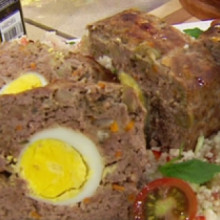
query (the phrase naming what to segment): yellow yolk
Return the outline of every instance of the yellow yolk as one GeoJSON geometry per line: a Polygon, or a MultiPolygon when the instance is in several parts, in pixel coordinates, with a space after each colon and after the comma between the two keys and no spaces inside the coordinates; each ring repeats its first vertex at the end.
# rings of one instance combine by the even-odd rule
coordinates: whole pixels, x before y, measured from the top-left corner
{"type": "Polygon", "coordinates": [[[98,146],[89,138],[84,134],[78,131],[73,130],[69,128],[57,126],[57,127],[49,128],[39,131],[31,136],[29,139],[29,144],[25,145],[17,160],[16,171],[21,179],[25,180],[27,188],[27,195],[33,199],[38,200],[55,205],[71,205],[82,201],[94,195],[101,182],[104,166],[104,161],[98,150],[98,146]]]}
{"type": "Polygon", "coordinates": [[[48,199],[54,199],[57,201],[61,201],[74,196],[78,194],[85,183],[89,177],[89,172],[88,167],[86,163],[83,159],[81,155],[72,146],[68,144],[63,141],[51,138],[44,138],[46,139],[37,140],[29,145],[22,155],[20,159],[20,165],[21,175],[27,182],[32,194],[38,197],[48,199]]]}
{"type": "Polygon", "coordinates": [[[35,88],[44,86],[46,84],[45,81],[42,76],[39,75],[34,73],[29,73],[22,75],[13,81],[9,83],[9,84],[2,88],[1,94],[15,94],[28,90],[35,88]]]}

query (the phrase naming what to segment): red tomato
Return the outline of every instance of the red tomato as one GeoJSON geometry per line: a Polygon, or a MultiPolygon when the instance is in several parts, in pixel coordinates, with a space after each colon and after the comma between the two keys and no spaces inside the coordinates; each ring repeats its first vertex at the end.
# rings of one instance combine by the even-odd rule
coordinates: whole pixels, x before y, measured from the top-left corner
{"type": "Polygon", "coordinates": [[[152,153],[153,153],[156,160],[160,160],[159,159],[161,156],[162,152],[161,151],[153,150],[152,149],[152,153]]]}
{"type": "Polygon", "coordinates": [[[180,179],[174,178],[161,178],[147,184],[143,189],[137,196],[134,205],[133,213],[134,215],[134,220],[146,220],[150,219],[161,220],[194,220],[197,212],[197,199],[195,194],[189,185],[189,184],[180,179]]]}
{"type": "Polygon", "coordinates": [[[206,220],[206,217],[204,216],[198,216],[194,219],[197,220],[206,220]]]}

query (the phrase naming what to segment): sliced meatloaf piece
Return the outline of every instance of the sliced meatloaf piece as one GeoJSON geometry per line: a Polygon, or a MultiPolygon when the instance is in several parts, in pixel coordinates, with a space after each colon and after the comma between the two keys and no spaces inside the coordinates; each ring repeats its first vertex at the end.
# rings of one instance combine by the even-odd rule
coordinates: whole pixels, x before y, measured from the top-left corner
{"type": "Polygon", "coordinates": [[[160,142],[165,147],[178,147],[183,146],[187,149],[194,149],[198,138],[200,135],[208,136],[220,129],[219,118],[220,120],[220,103],[218,98],[219,94],[220,78],[219,76],[220,66],[216,64],[215,60],[210,52],[206,47],[202,47],[200,43],[196,42],[186,48],[177,50],[163,57],[159,62],[167,68],[163,70],[157,89],[154,95],[158,102],[152,108],[158,115],[154,119],[151,124],[153,132],[152,134],[152,138],[160,142]]]}
{"type": "MultiPolygon", "coordinates": [[[[87,27],[89,32],[86,44],[89,51],[97,60],[103,61],[103,57],[113,66],[110,68],[116,72],[122,83],[127,84],[127,81],[137,81],[135,87],[138,85],[145,97],[145,104],[148,111],[148,118],[146,128],[146,132],[148,139],[148,146],[160,146],[164,149],[169,148],[178,148],[183,144],[188,149],[194,148],[197,139],[199,135],[207,135],[219,128],[219,104],[217,96],[219,89],[219,78],[218,74],[219,70],[209,52],[206,48],[195,43],[182,33],[155,17],[136,10],[128,10],[111,17],[97,22],[87,27]],[[127,74],[127,78],[123,79],[125,74],[127,74]]],[[[135,83],[130,82],[131,85],[135,83]]]]}
{"type": "MultiPolygon", "coordinates": [[[[146,153],[144,131],[144,121],[146,112],[140,103],[138,98],[132,89],[125,88],[119,84],[104,83],[92,84],[86,84],[59,81],[59,82],[11,96],[11,95],[0,96],[0,143],[0,219],[9,220],[73,220],[77,219],[84,220],[128,220],[132,219],[131,215],[133,199],[135,195],[143,184],[146,161],[147,160],[146,153]],[[39,200],[30,196],[30,191],[25,180],[21,176],[18,170],[19,158],[21,158],[21,154],[34,135],[46,129],[52,129],[57,127],[66,128],[86,136],[94,143],[98,151],[101,156],[104,168],[100,182],[94,194],[74,204],[59,205],[53,204],[39,200]]],[[[57,137],[59,140],[59,133],[57,137]]]]}
{"type": "Polygon", "coordinates": [[[22,43],[24,41],[14,41],[10,42],[5,42],[0,45],[0,89],[4,85],[8,83],[17,78],[23,74],[29,72],[34,72],[40,74],[45,78],[48,83],[55,81],[58,79],[70,79],[75,81],[90,82],[96,82],[100,80],[113,80],[111,73],[103,67],[98,64],[93,58],[80,55],[81,54],[74,53],[67,50],[56,50],[40,42],[26,41],[22,43]]]}

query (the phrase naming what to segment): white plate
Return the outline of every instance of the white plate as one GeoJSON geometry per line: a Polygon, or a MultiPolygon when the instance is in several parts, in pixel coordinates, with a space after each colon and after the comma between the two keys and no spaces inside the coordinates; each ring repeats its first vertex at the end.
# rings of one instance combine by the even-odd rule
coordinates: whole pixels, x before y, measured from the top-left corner
{"type": "Polygon", "coordinates": [[[175,25],[173,26],[182,31],[185,29],[189,29],[197,27],[204,31],[208,29],[210,25],[213,20],[209,20],[205,21],[194,22],[188,23],[183,23],[175,25]]]}

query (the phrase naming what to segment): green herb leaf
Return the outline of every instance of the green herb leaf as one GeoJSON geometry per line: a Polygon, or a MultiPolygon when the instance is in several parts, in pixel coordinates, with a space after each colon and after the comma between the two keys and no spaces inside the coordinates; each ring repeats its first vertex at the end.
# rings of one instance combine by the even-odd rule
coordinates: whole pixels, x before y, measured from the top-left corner
{"type": "Polygon", "coordinates": [[[199,39],[199,36],[204,32],[200,29],[198,28],[194,28],[192,29],[184,29],[183,31],[187,34],[197,39],[198,37],[199,39]]]}
{"type": "Polygon", "coordinates": [[[165,176],[170,177],[174,177],[179,178],[192,183],[201,184],[205,183],[211,180],[216,173],[220,172],[220,166],[215,164],[213,164],[196,159],[193,159],[188,161],[177,163],[168,163],[164,165],[159,167],[159,171],[165,176]]]}
{"type": "Polygon", "coordinates": [[[73,45],[77,43],[74,41],[69,41],[68,43],[69,45],[73,45]]]}

